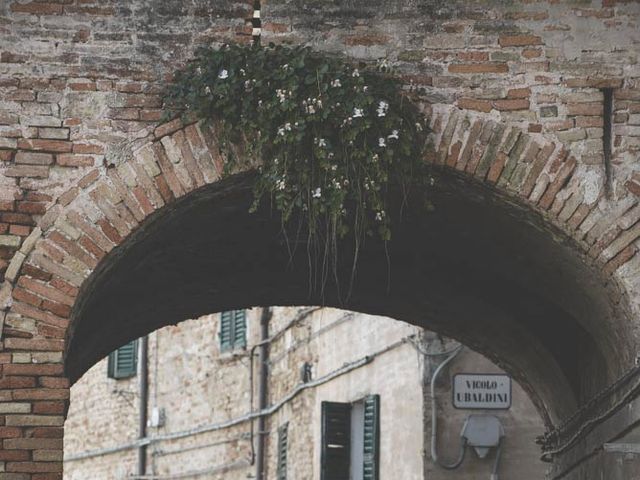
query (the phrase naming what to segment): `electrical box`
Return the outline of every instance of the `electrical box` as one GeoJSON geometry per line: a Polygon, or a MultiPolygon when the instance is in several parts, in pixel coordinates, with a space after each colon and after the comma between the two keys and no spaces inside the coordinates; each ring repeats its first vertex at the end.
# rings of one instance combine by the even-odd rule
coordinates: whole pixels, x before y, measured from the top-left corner
{"type": "Polygon", "coordinates": [[[474,448],[479,458],[485,458],[489,452],[491,448],[498,447],[504,434],[504,429],[497,417],[490,415],[473,414],[468,417],[463,427],[461,436],[466,439],[467,445],[474,448]]]}
{"type": "Polygon", "coordinates": [[[159,428],[164,426],[165,422],[165,412],[164,408],[153,407],[150,413],[150,415],[147,423],[149,427],[155,428],[159,428]]]}

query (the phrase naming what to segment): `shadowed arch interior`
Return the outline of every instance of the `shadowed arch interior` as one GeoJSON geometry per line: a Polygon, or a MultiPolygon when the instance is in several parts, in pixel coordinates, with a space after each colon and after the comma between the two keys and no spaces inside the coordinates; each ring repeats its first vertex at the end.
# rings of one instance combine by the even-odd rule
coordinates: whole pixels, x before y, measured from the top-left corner
{"type": "MultiPolygon", "coordinates": [[[[98,360],[123,343],[161,327],[217,311],[253,306],[321,304],[392,317],[437,331],[461,341],[495,361],[525,387],[548,424],[555,424],[618,375],[628,361],[617,353],[630,350],[625,332],[614,328],[619,317],[603,283],[568,238],[531,211],[516,204],[487,187],[448,171],[433,171],[436,181],[428,196],[436,209],[426,211],[421,200],[410,201],[394,228],[394,236],[389,247],[390,265],[381,242],[369,241],[362,248],[354,291],[347,301],[329,284],[322,298],[309,292],[306,246],[300,243],[299,252],[290,263],[278,220],[267,209],[250,215],[252,174],[237,175],[199,189],[154,213],[122,244],[110,252],[84,284],[73,311],[68,337],[65,367],[73,382],[98,360]]],[[[346,279],[352,262],[346,255],[337,266],[346,279]]]]}

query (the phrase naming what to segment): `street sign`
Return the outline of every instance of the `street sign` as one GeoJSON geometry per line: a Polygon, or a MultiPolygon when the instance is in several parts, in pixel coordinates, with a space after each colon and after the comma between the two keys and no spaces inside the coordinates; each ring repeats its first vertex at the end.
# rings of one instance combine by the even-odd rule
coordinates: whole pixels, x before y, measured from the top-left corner
{"type": "Polygon", "coordinates": [[[511,379],[508,375],[496,374],[458,374],[454,376],[453,395],[453,403],[455,408],[462,409],[509,409],[511,405],[511,379]]]}

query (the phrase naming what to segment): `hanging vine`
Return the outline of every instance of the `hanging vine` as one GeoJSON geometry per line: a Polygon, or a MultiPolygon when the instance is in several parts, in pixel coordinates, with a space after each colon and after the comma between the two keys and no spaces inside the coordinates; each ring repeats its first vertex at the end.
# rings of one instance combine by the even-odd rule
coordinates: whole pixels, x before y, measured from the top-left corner
{"type": "Polygon", "coordinates": [[[169,115],[194,115],[216,123],[221,135],[221,148],[226,152],[228,172],[240,166],[256,167],[259,172],[254,187],[253,212],[266,200],[280,213],[285,233],[307,236],[312,285],[324,287],[329,273],[336,273],[339,240],[351,233],[354,241],[352,281],[360,247],[367,236],[374,236],[388,243],[392,235],[388,199],[390,185],[405,187],[421,175],[423,153],[427,136],[425,120],[418,109],[403,92],[401,83],[383,63],[376,66],[356,66],[342,59],[314,51],[307,47],[225,45],[221,49],[206,48],[198,51],[194,60],[177,74],[164,99],[169,115]],[[244,150],[243,156],[234,154],[240,144],[244,150]]]}

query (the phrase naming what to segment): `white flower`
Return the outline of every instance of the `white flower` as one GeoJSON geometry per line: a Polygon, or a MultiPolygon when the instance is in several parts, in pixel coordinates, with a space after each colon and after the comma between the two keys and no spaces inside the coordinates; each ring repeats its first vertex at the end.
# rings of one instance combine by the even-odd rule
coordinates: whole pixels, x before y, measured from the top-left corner
{"type": "Polygon", "coordinates": [[[285,135],[285,129],[281,127],[279,128],[278,129],[278,135],[283,136],[285,135]]]}
{"type": "Polygon", "coordinates": [[[421,132],[423,129],[422,125],[420,123],[416,123],[415,126],[416,127],[416,131],[421,132]]]}
{"type": "Polygon", "coordinates": [[[397,130],[393,130],[391,135],[388,135],[388,139],[399,139],[399,131],[397,130]]]}
{"type": "Polygon", "coordinates": [[[319,147],[326,147],[327,145],[326,140],[324,138],[320,138],[322,139],[319,139],[318,144],[319,147]]]}
{"type": "Polygon", "coordinates": [[[196,72],[198,75],[202,74],[202,70],[201,67],[197,67],[196,72]]]}
{"type": "Polygon", "coordinates": [[[228,78],[229,74],[227,70],[225,69],[221,69],[218,75],[219,80],[220,79],[224,79],[228,78]]]}
{"type": "Polygon", "coordinates": [[[337,164],[336,166],[335,164],[331,166],[331,170],[334,171],[338,170],[337,169],[337,164]]]}
{"type": "Polygon", "coordinates": [[[386,101],[382,100],[378,103],[377,112],[378,117],[382,117],[386,116],[386,113],[388,109],[389,105],[386,101]]]}
{"type": "Polygon", "coordinates": [[[356,118],[363,117],[364,114],[363,109],[358,108],[354,108],[353,114],[353,118],[356,118]]]}
{"type": "Polygon", "coordinates": [[[204,90],[207,95],[211,94],[211,90],[209,86],[206,86],[204,90]]]}
{"type": "Polygon", "coordinates": [[[284,129],[287,131],[291,131],[292,127],[291,129],[291,125],[288,121],[286,124],[285,122],[284,129]]]}
{"type": "Polygon", "coordinates": [[[368,87],[366,84],[363,88],[363,92],[367,92],[368,91],[368,87]]]}
{"type": "Polygon", "coordinates": [[[276,182],[276,188],[279,190],[285,190],[286,186],[285,181],[284,179],[281,179],[276,182]]]}
{"type": "Polygon", "coordinates": [[[288,64],[284,64],[283,66],[282,64],[282,68],[286,70],[289,66],[288,64]]]}
{"type": "Polygon", "coordinates": [[[341,83],[340,79],[335,79],[330,83],[331,87],[338,88],[336,87],[341,87],[341,83]]]}
{"type": "Polygon", "coordinates": [[[352,74],[353,77],[359,77],[360,75],[359,70],[357,69],[355,69],[352,74]]]}
{"type": "Polygon", "coordinates": [[[247,89],[248,90],[251,84],[252,83],[248,80],[246,80],[244,84],[245,89],[247,89]]]}
{"type": "Polygon", "coordinates": [[[241,68],[239,71],[241,74],[242,75],[244,76],[245,74],[245,70],[241,68]]]}
{"type": "Polygon", "coordinates": [[[374,154],[372,158],[373,161],[376,162],[377,162],[379,158],[378,154],[374,154]]]}
{"type": "Polygon", "coordinates": [[[383,210],[376,213],[376,220],[378,221],[382,221],[385,216],[386,215],[384,210],[383,210]]]}
{"type": "Polygon", "coordinates": [[[322,193],[320,186],[313,191],[312,192],[312,197],[315,198],[320,198],[322,193]]]}
{"type": "Polygon", "coordinates": [[[378,140],[378,146],[382,148],[382,147],[386,147],[386,142],[384,138],[382,137],[381,136],[378,140]]]}
{"type": "Polygon", "coordinates": [[[315,114],[316,111],[313,105],[309,105],[305,107],[307,113],[310,114],[315,114]]]}

